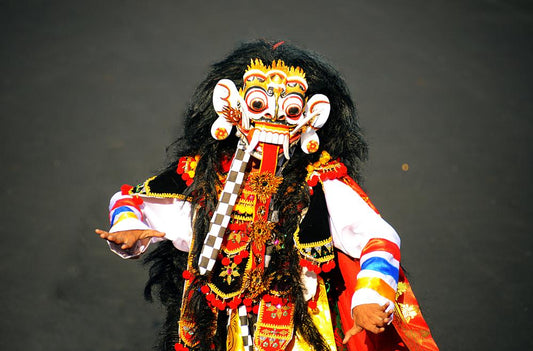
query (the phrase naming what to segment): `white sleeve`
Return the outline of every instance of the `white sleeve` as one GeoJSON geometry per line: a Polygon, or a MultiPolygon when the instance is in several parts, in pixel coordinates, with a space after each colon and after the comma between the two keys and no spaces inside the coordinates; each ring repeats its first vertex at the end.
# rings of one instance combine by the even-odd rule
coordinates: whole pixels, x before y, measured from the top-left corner
{"type": "MultiPolygon", "coordinates": [[[[115,232],[124,230],[147,229],[153,229],[165,233],[164,239],[172,241],[174,246],[178,249],[186,252],[189,251],[192,235],[192,205],[187,201],[181,200],[174,198],[160,198],[138,195],[143,201],[138,205],[120,204],[115,207],[116,201],[132,199],[130,195],[122,195],[119,191],[111,198],[110,205],[110,216],[111,228],[109,232],[115,232]]],[[[124,250],[120,248],[120,245],[108,241],[111,250],[123,258],[136,258],[145,252],[150,243],[164,240],[160,238],[152,238],[147,245],[142,245],[138,241],[132,248],[124,250]]]]}
{"type": "Polygon", "coordinates": [[[329,214],[330,230],[335,247],[351,257],[360,259],[361,269],[357,276],[358,282],[369,282],[366,287],[356,290],[352,299],[352,308],[358,305],[370,303],[377,303],[381,305],[390,301],[389,309],[394,308],[394,294],[397,288],[399,265],[399,255],[400,239],[396,231],[371,208],[360,195],[349,186],[341,181],[335,179],[323,181],[323,187],[329,214]]]}
{"type": "Polygon", "coordinates": [[[346,184],[336,179],[323,181],[323,188],[330,218],[330,229],[335,247],[353,258],[360,258],[361,252],[370,239],[375,238],[383,238],[395,243],[400,247],[400,238],[392,226],[391,226],[378,214],[353,190],[346,184]]]}

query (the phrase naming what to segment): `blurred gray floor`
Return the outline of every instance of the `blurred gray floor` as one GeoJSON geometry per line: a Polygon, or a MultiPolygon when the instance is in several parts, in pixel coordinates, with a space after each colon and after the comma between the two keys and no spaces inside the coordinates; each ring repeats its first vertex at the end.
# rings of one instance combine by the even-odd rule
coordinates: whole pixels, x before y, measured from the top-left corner
{"type": "Polygon", "coordinates": [[[0,80],[2,215],[0,350],[150,350],[164,313],[157,304],[144,303],[141,293],[148,273],[138,262],[121,261],[93,232],[94,227],[107,227],[107,198],[124,183],[140,183],[165,163],[165,148],[180,131],[180,116],[196,84],[204,77],[209,64],[225,56],[239,41],[261,37],[285,39],[323,54],[343,73],[358,104],[361,121],[372,148],[366,171],[366,188],[383,215],[402,235],[402,258],[436,340],[442,350],[533,350],[531,312],[533,241],[531,233],[532,121],[533,3],[526,1],[292,1],[266,2],[227,1],[0,1],[0,80]]]}

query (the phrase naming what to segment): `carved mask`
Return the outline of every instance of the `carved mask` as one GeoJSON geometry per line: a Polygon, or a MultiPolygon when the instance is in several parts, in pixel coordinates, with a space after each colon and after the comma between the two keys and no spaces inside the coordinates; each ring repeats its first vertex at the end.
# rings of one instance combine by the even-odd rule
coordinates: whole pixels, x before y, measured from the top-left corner
{"type": "Polygon", "coordinates": [[[289,67],[281,60],[275,61],[269,66],[265,66],[261,60],[257,59],[251,62],[243,76],[244,85],[239,91],[231,80],[223,79],[218,82],[213,92],[213,106],[219,117],[212,125],[211,134],[215,139],[222,140],[228,137],[235,125],[237,134],[247,144],[247,151],[257,158],[261,159],[264,144],[280,145],[279,149],[288,160],[290,157],[290,148],[300,141],[303,152],[310,153],[316,152],[319,147],[319,139],[315,131],[323,126],[329,116],[330,108],[329,100],[325,95],[319,94],[314,95],[310,98],[306,96],[308,85],[305,79],[305,73],[298,67],[289,67]]]}

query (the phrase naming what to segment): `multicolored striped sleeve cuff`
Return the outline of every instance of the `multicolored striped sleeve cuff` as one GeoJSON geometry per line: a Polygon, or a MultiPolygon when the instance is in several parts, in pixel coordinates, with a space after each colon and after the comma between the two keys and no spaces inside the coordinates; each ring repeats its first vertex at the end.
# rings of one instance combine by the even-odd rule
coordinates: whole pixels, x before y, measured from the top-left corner
{"type": "Polygon", "coordinates": [[[143,221],[143,217],[141,209],[142,200],[139,197],[135,198],[129,195],[125,195],[119,192],[111,198],[109,208],[109,218],[111,227],[110,232],[115,232],[119,230],[134,229],[143,229],[147,228],[146,224],[143,221]]]}
{"type": "Polygon", "coordinates": [[[365,246],[361,253],[360,260],[360,265],[361,269],[357,277],[356,289],[352,299],[352,307],[363,304],[372,303],[376,303],[383,304],[387,302],[391,302],[391,309],[395,300],[399,274],[400,253],[399,244],[382,238],[372,238],[365,246]]]}
{"type": "MultiPolygon", "coordinates": [[[[149,226],[143,221],[142,204],[142,200],[138,197],[133,197],[123,192],[117,193],[111,198],[109,208],[109,216],[111,227],[109,231],[111,233],[127,230],[145,229],[149,229],[149,226]]],[[[112,252],[125,259],[136,258],[140,256],[147,248],[149,244],[143,245],[139,240],[132,248],[126,249],[122,249],[120,244],[109,241],[107,242],[112,252]]]]}

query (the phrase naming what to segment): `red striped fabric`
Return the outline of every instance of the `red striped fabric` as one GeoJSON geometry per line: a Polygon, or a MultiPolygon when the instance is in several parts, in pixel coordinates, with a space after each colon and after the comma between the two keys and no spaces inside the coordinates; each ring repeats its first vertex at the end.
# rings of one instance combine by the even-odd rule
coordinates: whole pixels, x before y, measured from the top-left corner
{"type": "Polygon", "coordinates": [[[384,251],[389,253],[399,262],[401,257],[400,250],[398,245],[388,240],[381,238],[374,238],[369,241],[364,248],[361,253],[361,257],[370,252],[379,251],[384,251]]]}

